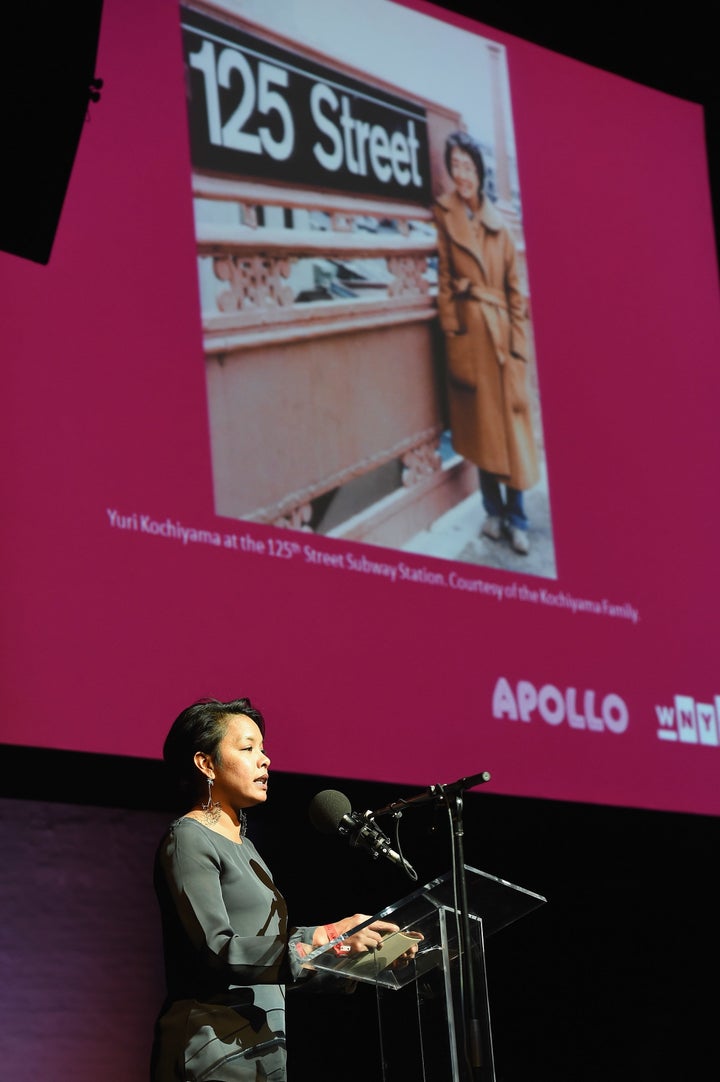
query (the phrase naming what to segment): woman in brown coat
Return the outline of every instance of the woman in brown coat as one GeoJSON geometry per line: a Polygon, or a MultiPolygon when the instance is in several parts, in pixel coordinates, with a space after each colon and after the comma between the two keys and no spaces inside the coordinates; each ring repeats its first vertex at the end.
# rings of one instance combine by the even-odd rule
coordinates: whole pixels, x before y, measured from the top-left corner
{"type": "Polygon", "coordinates": [[[539,476],[528,391],[525,325],[526,303],[519,287],[514,243],[498,211],[484,193],[485,168],[480,146],[464,132],[454,132],[446,142],[445,161],[455,189],[437,199],[434,209],[438,238],[439,268],[438,297],[439,318],[446,337],[450,423],[454,450],[479,467],[480,491],[487,516],[481,532],[495,541],[507,533],[516,552],[529,553],[528,524],[522,493],[536,484],[539,476]]]}

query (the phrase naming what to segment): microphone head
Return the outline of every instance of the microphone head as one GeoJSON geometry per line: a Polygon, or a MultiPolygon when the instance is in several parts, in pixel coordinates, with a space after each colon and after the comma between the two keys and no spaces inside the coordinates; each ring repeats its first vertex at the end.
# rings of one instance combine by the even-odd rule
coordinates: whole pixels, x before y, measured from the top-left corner
{"type": "Polygon", "coordinates": [[[343,817],[351,812],[351,804],[345,794],[336,790],[325,790],[315,795],[310,804],[308,813],[312,825],[320,832],[326,834],[333,834],[337,832],[343,817]]]}

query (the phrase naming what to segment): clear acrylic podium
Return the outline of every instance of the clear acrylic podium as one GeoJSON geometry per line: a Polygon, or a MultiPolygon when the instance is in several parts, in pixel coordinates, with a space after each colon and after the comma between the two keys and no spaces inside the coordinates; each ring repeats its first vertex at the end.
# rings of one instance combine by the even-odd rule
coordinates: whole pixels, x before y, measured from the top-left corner
{"type": "Polygon", "coordinates": [[[400,926],[400,933],[388,935],[380,950],[350,957],[334,952],[344,936],[308,954],[304,965],[349,980],[374,985],[377,997],[380,1056],[383,1082],[495,1082],[495,1075],[485,962],[485,939],[545,903],[545,897],[465,865],[466,915],[457,903],[457,885],[449,872],[419,888],[356,927],[361,928],[380,918],[400,926]],[[468,964],[475,993],[473,1007],[476,1019],[467,1013],[468,964]],[[418,948],[410,960],[406,951],[411,943],[418,948]],[[467,959],[463,959],[463,945],[469,943],[467,959]],[[392,994],[407,989],[402,998],[392,994]]]}

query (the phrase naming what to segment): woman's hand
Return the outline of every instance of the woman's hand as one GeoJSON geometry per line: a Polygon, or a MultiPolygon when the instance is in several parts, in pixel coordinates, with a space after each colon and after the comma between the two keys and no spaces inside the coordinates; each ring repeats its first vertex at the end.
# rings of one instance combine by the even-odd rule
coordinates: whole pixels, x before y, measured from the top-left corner
{"type": "Polygon", "coordinates": [[[408,946],[406,950],[393,961],[392,968],[401,968],[413,961],[418,951],[420,941],[424,939],[422,933],[415,931],[405,931],[405,935],[412,938],[416,941],[408,946]]]}
{"type": "Polygon", "coordinates": [[[383,935],[399,931],[399,925],[381,920],[377,920],[347,938],[340,946],[351,948],[344,953],[357,954],[375,950],[381,951],[383,935]]]}
{"type": "MultiPolygon", "coordinates": [[[[382,948],[382,935],[399,931],[399,925],[383,920],[375,920],[346,938],[336,949],[338,953],[348,954],[357,954],[382,948]]],[[[334,923],[321,926],[316,930],[313,940],[313,946],[323,945],[340,936],[344,936],[352,929],[366,921],[370,921],[370,915],[357,913],[334,923]]]]}
{"type": "Polygon", "coordinates": [[[510,407],[513,413],[524,413],[529,409],[530,405],[527,382],[527,364],[522,358],[509,354],[505,366],[505,377],[506,391],[510,407]]]}

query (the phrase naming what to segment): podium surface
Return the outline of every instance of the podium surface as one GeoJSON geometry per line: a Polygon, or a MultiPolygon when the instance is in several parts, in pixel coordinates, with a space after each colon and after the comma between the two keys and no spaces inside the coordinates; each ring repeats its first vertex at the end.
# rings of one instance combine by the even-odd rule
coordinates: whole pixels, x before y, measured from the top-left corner
{"type": "Polygon", "coordinates": [[[464,889],[468,912],[461,912],[457,882],[450,871],[422,886],[307,956],[304,966],[330,973],[341,979],[375,985],[377,995],[383,1082],[495,1082],[485,963],[484,937],[500,931],[544,904],[545,897],[465,864],[464,889]],[[378,919],[398,924],[400,932],[387,934],[378,950],[350,956],[335,951],[345,938],[378,919]],[[390,994],[413,985],[417,1007],[414,1016],[417,1031],[412,1036],[406,1033],[399,1057],[393,1047],[394,1022],[390,994]],[[472,967],[473,984],[479,988],[477,1019],[467,1017],[466,992],[468,965],[472,967]],[[468,1032],[479,1052],[467,1056],[468,1032]]]}

